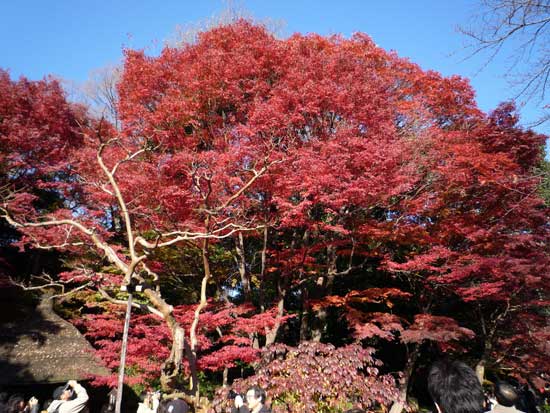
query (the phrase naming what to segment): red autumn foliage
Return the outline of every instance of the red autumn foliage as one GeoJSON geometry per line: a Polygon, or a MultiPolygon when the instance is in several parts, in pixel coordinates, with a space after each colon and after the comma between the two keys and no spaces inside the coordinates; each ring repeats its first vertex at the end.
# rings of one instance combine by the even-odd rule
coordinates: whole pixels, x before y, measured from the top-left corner
{"type": "MultiPolygon", "coordinates": [[[[269,404],[274,413],[296,411],[311,413],[333,409],[346,409],[353,406],[365,409],[388,405],[396,396],[395,382],[392,376],[379,374],[379,368],[382,363],[373,357],[374,350],[370,348],[365,349],[358,345],[353,345],[337,348],[331,345],[316,343],[302,343],[296,348],[280,345],[275,345],[263,351],[261,364],[255,375],[243,380],[237,380],[232,387],[243,395],[251,385],[258,385],[267,391],[269,404]]],[[[227,398],[227,389],[221,389],[213,400],[212,412],[224,412],[233,401],[227,398]]]]}
{"type": "Polygon", "coordinates": [[[67,152],[83,143],[80,131],[80,122],[85,121],[83,108],[67,102],[63,89],[57,80],[47,79],[39,81],[29,81],[23,77],[16,81],[11,80],[8,72],[0,69],[0,135],[2,139],[0,145],[0,163],[8,167],[2,171],[3,185],[10,183],[19,189],[25,184],[46,186],[48,181],[46,175],[52,173],[70,172],[66,169],[68,165],[67,152]]]}
{"type": "MultiPolygon", "coordinates": [[[[252,363],[259,360],[260,351],[252,347],[252,341],[255,335],[264,335],[277,321],[284,322],[290,317],[277,318],[275,309],[260,313],[253,307],[249,305],[236,306],[219,303],[210,303],[208,310],[201,315],[197,364],[202,370],[217,371],[236,366],[236,362],[252,363]]],[[[128,385],[151,383],[156,380],[161,366],[169,355],[171,338],[169,330],[159,318],[151,314],[141,315],[137,314],[132,317],[127,351],[128,385]]],[[[98,314],[89,314],[73,321],[85,334],[97,351],[98,355],[113,374],[107,377],[97,377],[93,380],[96,385],[105,384],[112,386],[116,385],[123,323],[123,309],[111,305],[98,314]]],[[[176,318],[186,330],[191,326],[195,309],[193,305],[175,307],[176,318]]],[[[91,305],[92,309],[99,309],[98,305],[91,305]]],[[[186,364],[185,369],[190,369],[186,364]]]]}
{"type": "Polygon", "coordinates": [[[416,342],[417,343],[426,340],[430,340],[443,343],[453,340],[457,340],[465,338],[472,338],[476,335],[469,329],[459,326],[455,320],[448,317],[436,316],[429,314],[417,314],[414,319],[414,323],[409,326],[405,331],[401,332],[401,340],[406,343],[416,342]]]}
{"type": "MultiPolygon", "coordinates": [[[[208,253],[230,253],[240,227],[244,240],[244,276],[253,279],[251,296],[269,309],[274,300],[286,305],[299,297],[312,296],[313,311],[327,305],[338,306],[354,329],[356,339],[399,337],[410,344],[430,340],[443,343],[471,335],[489,354],[473,355],[501,360],[518,369],[544,369],[549,365],[541,343],[547,333],[543,323],[549,295],[548,210],[536,192],[539,179],[532,170],[541,159],[542,136],[520,128],[512,105],[504,104],[487,116],[477,108],[469,81],[457,76],[446,78],[381,49],[364,33],[350,37],[308,35],[277,39],[261,27],[243,20],[202,33],[195,43],[176,48],[166,47],[158,57],[147,57],[143,51],[127,50],[119,92],[120,132],[103,121],[87,119],[83,109],[67,103],[56,81],[11,81],[5,72],[0,72],[0,118],[2,187],[9,189],[2,206],[20,220],[73,219],[110,246],[116,259],[128,265],[132,260],[121,206],[116,202],[113,185],[97,165],[98,147],[108,170],[114,171],[131,220],[136,252],[144,256],[139,275],[153,281],[147,269],[166,277],[162,256],[150,253],[176,233],[192,234],[187,244],[170,244],[180,252],[200,250],[205,233],[212,236],[203,258],[212,261],[208,253]],[[456,299],[461,309],[446,310],[445,304],[456,299]],[[349,274],[361,279],[361,287],[345,280],[349,274]],[[501,357],[512,346],[521,350],[501,357]],[[44,200],[44,190],[57,202],[44,200]]],[[[250,315],[244,306],[225,310],[210,302],[200,318],[198,344],[202,368],[215,370],[239,360],[253,361],[250,336],[276,327],[280,310],[250,315]],[[216,336],[216,327],[222,327],[222,336],[216,336]]],[[[166,353],[172,337],[149,316],[141,315],[134,322],[130,363],[143,366],[137,377],[150,381],[166,353]],[[161,344],[159,351],[141,340],[148,334],[161,344]]],[[[58,251],[85,252],[81,259],[92,268],[107,252],[90,241],[91,236],[63,223],[55,227],[23,227],[20,245],[61,245],[58,251]]],[[[118,313],[112,310],[87,322],[88,334],[108,363],[116,368],[118,313]]],[[[341,353],[368,361],[358,349],[304,348],[295,355],[307,365],[313,352],[326,361],[341,353]]],[[[212,280],[217,288],[236,273],[233,263],[217,268],[212,280]]],[[[107,275],[88,274],[96,284],[120,284],[121,272],[107,275]]],[[[188,329],[191,309],[175,304],[174,315],[188,329]]],[[[299,406],[310,410],[317,394],[306,389],[299,406]]],[[[281,380],[279,392],[287,392],[290,381],[281,380]]],[[[359,378],[348,387],[365,391],[359,378]]],[[[60,278],[69,279],[77,274],[66,272],[60,278]]]]}

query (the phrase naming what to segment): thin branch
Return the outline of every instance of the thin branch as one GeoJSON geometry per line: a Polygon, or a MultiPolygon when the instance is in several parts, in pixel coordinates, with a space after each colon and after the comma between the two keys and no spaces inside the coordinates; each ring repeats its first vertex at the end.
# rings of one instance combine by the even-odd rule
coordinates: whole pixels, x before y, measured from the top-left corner
{"type": "MultiPolygon", "coordinates": [[[[151,306],[143,304],[137,303],[134,300],[132,303],[132,307],[142,310],[145,310],[153,314],[162,319],[164,319],[164,315],[158,310],[151,306]]],[[[126,306],[128,301],[122,300],[116,299],[107,293],[107,291],[99,287],[98,286],[98,291],[101,295],[104,298],[108,301],[114,304],[126,306]]]]}
{"type": "Polygon", "coordinates": [[[94,231],[86,227],[77,221],[66,219],[35,222],[20,222],[13,219],[6,208],[0,208],[0,217],[4,218],[8,223],[16,228],[35,227],[33,228],[42,227],[59,226],[66,225],[73,226],[91,239],[98,249],[103,250],[108,259],[121,270],[126,273],[129,267],[121,260],[113,249],[109,245],[102,241],[94,231]]]}
{"type": "Polygon", "coordinates": [[[50,296],[49,299],[59,298],[61,297],[65,297],[73,294],[88,287],[90,287],[94,284],[91,280],[90,282],[64,293],[50,296]]]}
{"type": "Polygon", "coordinates": [[[249,228],[247,227],[242,227],[231,224],[223,228],[225,229],[232,228],[230,231],[221,235],[215,235],[222,230],[213,231],[209,233],[183,232],[173,232],[168,234],[164,234],[158,237],[156,242],[151,243],[140,236],[136,237],[135,243],[148,249],[152,249],[172,245],[184,241],[207,239],[225,239],[241,231],[255,231],[263,229],[264,225],[249,228]],[[174,238],[164,242],[159,242],[160,238],[174,236],[174,238]]]}
{"type": "Polygon", "coordinates": [[[9,277],[11,283],[27,291],[39,290],[43,290],[47,288],[60,288],[62,293],[58,294],[52,295],[48,297],[50,300],[55,298],[64,297],[71,295],[77,292],[92,286],[94,284],[92,280],[78,287],[72,289],[66,292],[65,290],[66,284],[70,283],[74,278],[71,279],[64,282],[56,282],[48,275],[44,273],[41,277],[35,277],[38,278],[45,279],[49,279],[50,282],[37,286],[26,285],[22,283],[16,281],[11,277],[9,277]]]}
{"type": "Polygon", "coordinates": [[[218,211],[224,209],[236,199],[250,187],[259,178],[272,166],[278,163],[282,163],[282,160],[275,160],[264,166],[258,171],[254,169],[248,170],[253,173],[253,177],[234,194],[221,206],[217,208],[218,211]]]}
{"type": "Polygon", "coordinates": [[[143,153],[147,150],[144,148],[141,149],[128,156],[124,159],[117,162],[113,167],[110,172],[110,174],[114,177],[119,166],[122,164],[130,161],[142,153],[143,153]]]}
{"type": "Polygon", "coordinates": [[[60,288],[64,293],[65,286],[64,284],[55,282],[49,282],[46,284],[39,285],[35,286],[31,285],[27,285],[23,283],[17,281],[11,277],[9,277],[10,282],[14,285],[19,287],[26,291],[41,290],[52,287],[55,288],[60,288]]]}
{"type": "Polygon", "coordinates": [[[495,0],[495,1],[482,1],[482,14],[474,17],[476,21],[468,28],[458,27],[460,32],[469,37],[473,41],[465,47],[473,51],[465,59],[486,51],[491,51],[480,71],[494,60],[497,55],[502,52],[504,45],[510,43],[515,39],[521,39],[520,43],[511,56],[513,60],[509,66],[508,73],[517,68],[517,74],[524,74],[521,87],[517,97],[525,94],[529,100],[536,93],[540,93],[541,101],[544,101],[547,84],[546,79],[550,71],[550,58],[547,47],[548,39],[548,25],[550,21],[550,5],[548,1],[540,2],[534,2],[530,0],[517,0],[513,1],[495,0]],[[520,65],[522,63],[530,63],[531,67],[524,71],[520,65]],[[536,53],[540,57],[535,61],[531,60],[536,53]]]}
{"type": "Polygon", "coordinates": [[[43,245],[38,242],[37,242],[33,244],[34,249],[35,248],[45,250],[49,250],[60,249],[69,247],[74,246],[82,246],[87,245],[83,242],[76,242],[72,243],[66,242],[62,244],[50,245],[43,245]]]}
{"type": "MultiPolygon", "coordinates": [[[[126,230],[126,234],[128,238],[128,243],[131,259],[133,261],[137,259],[135,251],[134,236],[130,217],[124,198],[123,198],[119,187],[113,175],[105,165],[102,157],[102,153],[106,146],[114,140],[109,140],[107,143],[100,145],[96,158],[101,168],[107,177],[115,194],[115,197],[120,207],[125,224],[126,230]]],[[[115,172],[116,168],[114,168],[115,172]]]]}

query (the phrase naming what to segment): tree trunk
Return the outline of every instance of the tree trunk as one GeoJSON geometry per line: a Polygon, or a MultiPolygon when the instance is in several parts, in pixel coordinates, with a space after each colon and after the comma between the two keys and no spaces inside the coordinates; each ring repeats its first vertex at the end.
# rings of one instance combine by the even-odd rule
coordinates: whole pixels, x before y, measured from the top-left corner
{"type": "MultiPolygon", "coordinates": [[[[154,307],[160,311],[172,335],[172,345],[169,358],[165,361],[162,367],[160,380],[162,389],[168,391],[175,388],[175,384],[181,373],[181,366],[183,359],[183,352],[186,345],[184,329],[181,327],[173,315],[173,307],[166,302],[156,290],[147,288],[144,292],[154,307]]],[[[191,370],[192,376],[197,374],[191,370]]],[[[192,360],[189,359],[190,365],[192,366],[192,360]]]]}
{"type": "Polygon", "coordinates": [[[329,245],[327,248],[327,277],[325,287],[325,295],[331,295],[333,290],[333,286],[335,277],[337,273],[337,258],[336,247],[333,245],[329,245]]]}
{"type": "Polygon", "coordinates": [[[222,387],[224,387],[224,388],[228,387],[228,376],[229,370],[226,366],[226,368],[224,368],[222,382],[222,387]]]}
{"type": "Polygon", "coordinates": [[[509,304],[504,311],[494,317],[490,326],[490,329],[480,306],[478,306],[479,318],[481,326],[481,330],[484,336],[483,343],[484,346],[482,355],[476,365],[475,368],[476,375],[481,385],[483,385],[485,378],[485,369],[486,363],[491,353],[493,345],[493,340],[500,323],[506,316],[509,310],[509,304]]]}
{"type": "MultiPolygon", "coordinates": [[[[286,289],[282,287],[281,283],[284,281],[279,280],[278,286],[279,298],[277,306],[277,317],[282,317],[284,313],[284,301],[286,293],[286,289]]],[[[281,324],[279,320],[277,320],[274,326],[271,330],[266,333],[266,346],[274,343],[275,341],[281,324]]]]}
{"type": "Polygon", "coordinates": [[[393,403],[389,413],[401,413],[404,408],[407,401],[408,388],[415,364],[419,354],[420,349],[420,345],[415,344],[412,352],[408,356],[406,365],[404,370],[402,379],[400,381],[398,389],[398,396],[397,400],[393,403]]]}
{"type": "MultiPolygon", "coordinates": [[[[197,329],[201,312],[207,305],[206,289],[211,275],[208,250],[209,246],[209,239],[204,239],[202,247],[202,253],[204,273],[201,285],[201,296],[200,301],[195,310],[194,318],[190,330],[190,349],[194,363],[197,358],[197,329]]],[[[190,384],[190,389],[199,401],[200,393],[197,379],[195,376],[190,384]]],[[[208,218],[205,226],[208,228],[208,218]]]]}
{"type": "MultiPolygon", "coordinates": [[[[485,378],[485,368],[488,357],[491,353],[492,349],[492,338],[494,331],[490,331],[490,337],[486,337],[484,341],[484,349],[481,357],[476,364],[475,369],[476,375],[481,385],[483,385],[485,378]]],[[[496,330],[496,325],[495,328],[496,330]]]]}
{"type": "Polygon", "coordinates": [[[327,312],[325,308],[322,308],[318,310],[310,313],[312,315],[312,319],[310,323],[311,325],[311,341],[316,342],[321,342],[325,328],[327,320],[327,312]]]}
{"type": "Polygon", "coordinates": [[[304,286],[302,288],[301,300],[302,298],[302,306],[300,324],[300,342],[306,341],[310,339],[309,318],[309,313],[307,305],[307,302],[309,295],[308,289],[304,286]]]}
{"type": "Polygon", "coordinates": [[[251,288],[250,286],[250,282],[246,268],[246,259],[244,245],[244,241],[243,237],[242,232],[239,232],[236,241],[236,250],[238,258],[237,263],[243,289],[244,297],[245,295],[245,301],[247,301],[250,295],[251,288]]]}
{"type": "Polygon", "coordinates": [[[263,236],[263,242],[261,254],[261,264],[260,277],[259,302],[260,308],[262,312],[265,311],[265,307],[264,286],[265,272],[266,266],[267,252],[268,232],[268,228],[267,223],[264,227],[263,236]]]}
{"type": "MultiPolygon", "coordinates": [[[[327,255],[327,271],[326,276],[321,276],[317,281],[317,286],[318,293],[316,294],[316,298],[332,294],[333,284],[337,269],[336,263],[337,259],[336,248],[332,245],[328,245],[326,253],[327,255]]],[[[315,342],[320,342],[326,327],[328,314],[326,308],[322,308],[314,312],[310,311],[309,321],[311,328],[311,340],[315,342]]]]}

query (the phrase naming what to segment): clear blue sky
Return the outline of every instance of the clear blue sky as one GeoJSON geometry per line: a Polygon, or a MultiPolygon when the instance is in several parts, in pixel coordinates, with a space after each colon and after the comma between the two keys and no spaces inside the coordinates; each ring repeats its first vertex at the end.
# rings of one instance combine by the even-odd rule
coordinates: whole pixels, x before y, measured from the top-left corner
{"type": "MultiPolygon", "coordinates": [[[[164,41],[173,37],[177,26],[195,25],[227,9],[227,3],[217,0],[190,1],[186,0],[51,0],[32,0],[22,1],[6,0],[1,7],[2,21],[0,28],[0,67],[8,69],[14,78],[23,75],[32,79],[39,79],[49,74],[82,83],[93,69],[120,62],[122,47],[145,49],[152,54],[157,53],[164,41]]],[[[480,72],[484,59],[478,57],[466,60],[463,46],[466,40],[455,28],[459,25],[465,25],[475,10],[479,0],[341,0],[336,2],[320,0],[243,0],[232,7],[244,9],[253,17],[261,21],[267,19],[283,21],[282,35],[288,35],[295,32],[329,34],[340,33],[347,36],[356,31],[368,33],[377,44],[388,50],[394,50],[401,56],[409,58],[426,69],[434,69],[445,75],[457,74],[470,78],[482,110],[489,111],[502,101],[514,97],[515,93],[505,78],[507,63],[504,54],[480,72]]],[[[524,124],[534,121],[538,116],[535,103],[521,108],[522,120],[524,124]]],[[[536,128],[539,132],[550,134],[550,125],[544,125],[536,128]]]]}

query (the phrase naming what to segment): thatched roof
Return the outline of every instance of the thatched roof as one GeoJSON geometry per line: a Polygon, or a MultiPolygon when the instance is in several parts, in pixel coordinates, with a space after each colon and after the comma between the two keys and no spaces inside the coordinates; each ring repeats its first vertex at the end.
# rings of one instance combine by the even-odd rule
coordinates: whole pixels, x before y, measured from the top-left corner
{"type": "Polygon", "coordinates": [[[109,373],[93,355],[93,350],[90,345],[74,326],[57,315],[52,308],[51,300],[45,298],[28,318],[7,323],[0,326],[0,384],[9,385],[32,383],[62,383],[71,379],[82,380],[94,375],[105,375],[109,373]]]}

